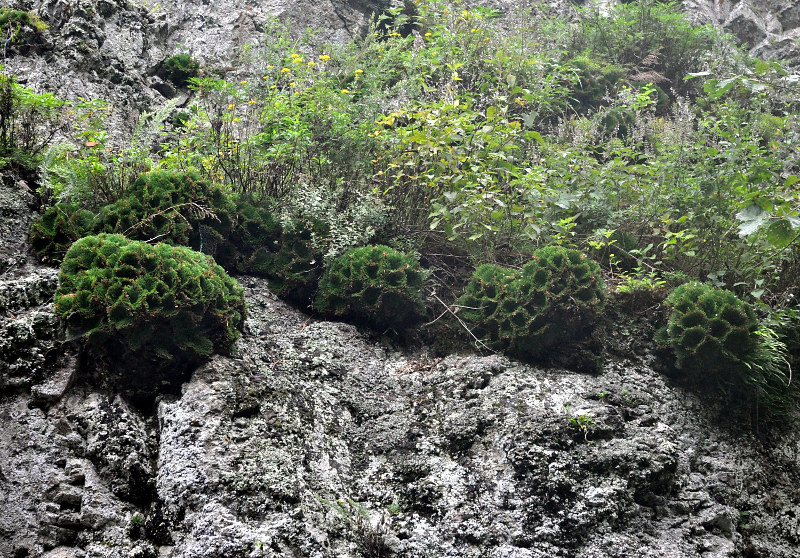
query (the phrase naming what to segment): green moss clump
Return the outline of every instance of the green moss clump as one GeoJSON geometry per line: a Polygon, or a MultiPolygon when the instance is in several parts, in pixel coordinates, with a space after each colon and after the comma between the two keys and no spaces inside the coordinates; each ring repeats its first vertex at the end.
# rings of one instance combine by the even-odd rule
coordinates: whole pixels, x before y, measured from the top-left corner
{"type": "Polygon", "coordinates": [[[578,56],[568,61],[567,65],[574,69],[577,82],[572,92],[573,99],[572,104],[574,109],[583,112],[591,109],[595,109],[606,104],[604,98],[616,90],[625,77],[626,73],[625,69],[620,66],[601,62],[586,56],[578,56]]]}
{"type": "Polygon", "coordinates": [[[258,274],[272,262],[280,246],[281,228],[270,209],[261,204],[257,204],[247,199],[240,199],[236,201],[235,216],[235,224],[227,242],[218,249],[216,259],[226,269],[234,269],[243,273],[254,273],[258,274]]]}
{"type": "Polygon", "coordinates": [[[157,364],[164,361],[193,362],[214,352],[229,353],[239,334],[245,311],[243,289],[209,257],[186,248],[160,244],[154,246],[140,241],[131,241],[120,235],[100,234],[79,239],[68,251],[61,266],[58,286],[54,301],[54,312],[67,320],[68,329],[77,334],[86,335],[91,345],[97,348],[107,348],[115,345],[111,341],[120,341],[124,356],[157,364]]]}
{"type": "Polygon", "coordinates": [[[229,239],[233,229],[236,209],[221,187],[210,185],[193,172],[175,172],[159,170],[141,174],[119,200],[101,209],[95,231],[122,234],[131,239],[151,241],[155,239],[177,245],[183,245],[214,256],[218,247],[229,239]]]}
{"type": "Polygon", "coordinates": [[[675,289],[664,302],[673,308],[666,327],[657,332],[656,340],[660,345],[671,348],[677,356],[677,367],[693,374],[715,374],[740,368],[742,362],[747,360],[757,348],[759,341],[757,334],[758,320],[749,304],[745,303],[732,292],[697,283],[687,283],[675,289]]]}
{"type": "Polygon", "coordinates": [[[70,246],[77,240],[87,234],[91,233],[93,228],[94,214],[86,210],[81,209],[78,205],[70,203],[59,203],[47,209],[31,227],[29,240],[33,249],[41,260],[46,263],[60,263],[70,246]]]}
{"type": "Polygon", "coordinates": [[[380,329],[391,328],[402,329],[424,317],[425,308],[422,290],[424,275],[417,260],[412,256],[383,245],[377,245],[353,249],[335,259],[320,280],[318,293],[313,307],[323,314],[352,319],[380,329]]]}
{"type": "Polygon", "coordinates": [[[635,122],[635,114],[631,111],[622,108],[614,107],[606,111],[601,115],[600,124],[607,134],[616,137],[623,137],[627,136],[631,128],[635,122]]]}
{"type": "Polygon", "coordinates": [[[166,78],[173,82],[176,86],[181,87],[185,86],[189,79],[196,77],[198,75],[200,64],[188,54],[176,54],[166,59],[163,65],[166,78]]]}
{"type": "Polygon", "coordinates": [[[605,300],[605,289],[598,264],[576,250],[553,246],[537,250],[530,261],[519,271],[489,264],[481,266],[468,284],[465,293],[456,303],[461,307],[460,316],[474,328],[472,332],[493,348],[506,351],[521,358],[545,358],[554,347],[587,340],[593,332],[605,300]]]}
{"type": "Polygon", "coordinates": [[[10,24],[12,25],[28,27],[38,34],[41,34],[50,27],[44,23],[38,15],[32,12],[4,8],[0,10],[0,26],[4,31],[10,24]]]}
{"type": "Polygon", "coordinates": [[[312,219],[308,220],[296,220],[287,224],[281,232],[278,251],[274,252],[266,249],[256,250],[242,270],[243,272],[266,276],[269,281],[270,288],[276,295],[302,306],[310,305],[316,292],[319,280],[322,274],[323,254],[322,248],[330,233],[329,225],[321,220],[312,219]]]}

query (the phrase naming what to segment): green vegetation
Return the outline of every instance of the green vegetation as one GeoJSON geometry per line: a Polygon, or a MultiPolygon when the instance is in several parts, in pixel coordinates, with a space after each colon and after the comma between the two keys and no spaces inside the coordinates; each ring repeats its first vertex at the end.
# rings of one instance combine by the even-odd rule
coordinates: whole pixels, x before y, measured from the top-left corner
{"type": "Polygon", "coordinates": [[[214,254],[213,248],[228,238],[232,232],[235,207],[218,185],[211,185],[201,179],[197,173],[158,170],[141,174],[135,182],[127,188],[119,200],[102,208],[98,216],[97,232],[120,233],[131,239],[164,241],[172,244],[189,246],[196,250],[214,254]]]}
{"type": "Polygon", "coordinates": [[[165,77],[174,83],[177,87],[185,87],[191,78],[197,77],[200,66],[199,62],[194,59],[188,54],[183,53],[171,56],[164,61],[163,66],[165,77]]]}
{"type": "Polygon", "coordinates": [[[21,32],[23,28],[28,28],[40,35],[50,27],[40,19],[36,13],[4,8],[3,7],[0,11],[0,31],[4,35],[10,30],[12,34],[12,40],[16,38],[21,32]]]}
{"type": "Polygon", "coordinates": [[[93,231],[94,223],[94,214],[73,203],[57,203],[56,205],[46,209],[39,219],[32,225],[29,238],[32,248],[43,262],[60,263],[72,243],[93,231]]]}
{"type": "Polygon", "coordinates": [[[676,367],[700,386],[714,388],[733,395],[733,405],[739,405],[740,399],[753,399],[751,407],[763,416],[757,419],[783,421],[800,399],[800,389],[792,381],[790,360],[792,356],[786,341],[791,341],[795,334],[784,328],[795,320],[790,318],[775,324],[760,324],[751,306],[730,292],[697,283],[688,283],[677,288],[665,301],[672,309],[667,326],[657,332],[656,340],[660,345],[671,348],[677,356],[676,367]]]}
{"type": "Polygon", "coordinates": [[[658,343],[671,347],[677,356],[677,367],[693,374],[711,375],[724,373],[733,369],[752,354],[758,342],[758,321],[751,306],[741,300],[732,292],[697,283],[687,283],[674,290],[665,301],[672,309],[667,326],[659,332],[658,343]]]}
{"type": "Polygon", "coordinates": [[[424,298],[422,292],[424,276],[418,262],[412,255],[403,253],[383,245],[378,245],[354,249],[338,257],[328,268],[320,281],[318,294],[314,302],[314,308],[323,314],[352,319],[380,329],[392,328],[401,329],[410,325],[424,316],[424,298]]]}
{"type": "Polygon", "coordinates": [[[215,351],[228,353],[238,337],[245,311],[242,288],[210,258],[185,247],[158,244],[154,246],[117,235],[101,235],[85,237],[75,243],[67,253],[61,266],[58,289],[55,296],[55,312],[66,319],[69,329],[75,333],[87,336],[91,345],[100,350],[113,346],[114,341],[120,341],[126,356],[142,361],[156,363],[165,361],[192,362],[215,351]]]}
{"type": "Polygon", "coordinates": [[[544,358],[554,346],[563,351],[565,344],[583,341],[589,338],[597,324],[605,297],[604,286],[598,265],[576,250],[553,246],[537,250],[530,261],[519,271],[490,264],[483,265],[476,271],[464,294],[457,303],[461,309],[460,316],[467,324],[474,325],[473,333],[493,347],[524,358],[544,358]]]}
{"type": "Polygon", "coordinates": [[[10,169],[26,177],[31,175],[40,162],[44,150],[59,131],[60,118],[65,104],[48,93],[40,95],[25,87],[18,84],[15,77],[0,73],[0,169],[10,169]]]}

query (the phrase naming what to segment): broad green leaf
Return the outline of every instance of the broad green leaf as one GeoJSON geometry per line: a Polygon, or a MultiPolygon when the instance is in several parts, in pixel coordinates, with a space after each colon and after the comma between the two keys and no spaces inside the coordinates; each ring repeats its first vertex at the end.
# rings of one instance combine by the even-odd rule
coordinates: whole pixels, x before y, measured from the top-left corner
{"type": "Polygon", "coordinates": [[[739,234],[740,238],[748,236],[758,230],[769,218],[769,214],[762,208],[756,205],[750,205],[736,214],[736,219],[740,221],[739,227],[739,234]]]}
{"type": "Polygon", "coordinates": [[[758,60],[755,65],[755,73],[760,76],[765,74],[770,71],[771,66],[770,64],[761,60],[758,60]]]}
{"type": "Polygon", "coordinates": [[[778,248],[783,248],[790,244],[796,236],[791,224],[787,219],[781,219],[772,222],[767,230],[767,238],[770,244],[778,248]]]}

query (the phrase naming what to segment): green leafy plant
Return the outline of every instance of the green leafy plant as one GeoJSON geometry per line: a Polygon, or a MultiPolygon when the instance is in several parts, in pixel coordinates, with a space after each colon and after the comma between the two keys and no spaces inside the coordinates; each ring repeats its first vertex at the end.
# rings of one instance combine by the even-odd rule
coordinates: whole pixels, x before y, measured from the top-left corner
{"type": "Polygon", "coordinates": [[[61,266],[58,287],[54,301],[54,313],[64,318],[71,332],[85,336],[96,350],[120,350],[124,355],[161,367],[165,361],[192,362],[216,352],[230,353],[239,334],[245,311],[242,287],[209,257],[187,248],[162,244],[152,245],[115,235],[100,234],[79,239],[68,251],[61,266]]]}
{"type": "Polygon", "coordinates": [[[65,103],[49,93],[37,94],[32,90],[17,83],[16,76],[0,73],[0,168],[11,168],[28,175],[37,167],[43,152],[60,130],[65,103]]]}
{"type": "Polygon", "coordinates": [[[280,248],[274,253],[266,251],[258,251],[247,268],[248,272],[266,276],[269,280],[270,287],[277,295],[304,306],[310,305],[317,289],[317,285],[323,270],[323,246],[330,231],[327,223],[312,218],[312,220],[294,220],[284,224],[279,242],[280,248]]]}
{"type": "Polygon", "coordinates": [[[93,231],[95,214],[81,208],[77,204],[67,203],[59,203],[47,209],[31,226],[29,239],[31,246],[41,260],[46,263],[60,263],[70,246],[77,240],[93,231]]]}
{"type": "Polygon", "coordinates": [[[656,340],[660,345],[672,348],[677,357],[677,367],[691,374],[703,377],[718,376],[739,368],[742,362],[751,356],[758,346],[758,320],[750,305],[744,302],[731,292],[699,283],[687,283],[674,290],[665,301],[672,309],[667,326],[657,333],[656,340]]]}
{"type": "Polygon", "coordinates": [[[314,302],[314,308],[324,314],[352,319],[382,329],[389,328],[402,329],[424,317],[424,300],[422,290],[425,275],[415,257],[381,245],[353,249],[335,259],[320,280],[318,293],[314,302]]]}
{"type": "Polygon", "coordinates": [[[538,249],[520,271],[489,264],[480,266],[467,286],[465,293],[457,302],[462,320],[474,326],[473,333],[485,340],[491,346],[525,358],[544,358],[553,347],[566,343],[585,341],[593,332],[605,299],[605,290],[598,265],[576,250],[553,246],[538,249]]]}
{"type": "Polygon", "coordinates": [[[158,170],[141,174],[119,200],[102,208],[98,216],[96,231],[121,234],[133,239],[168,242],[173,244],[189,246],[202,252],[214,254],[218,245],[227,242],[233,228],[236,210],[234,205],[219,186],[210,185],[194,172],[175,172],[158,170]]]}
{"type": "Polygon", "coordinates": [[[191,78],[197,77],[200,66],[199,62],[186,53],[182,53],[168,57],[163,63],[163,68],[166,78],[173,82],[176,86],[181,87],[185,86],[191,78]]]}

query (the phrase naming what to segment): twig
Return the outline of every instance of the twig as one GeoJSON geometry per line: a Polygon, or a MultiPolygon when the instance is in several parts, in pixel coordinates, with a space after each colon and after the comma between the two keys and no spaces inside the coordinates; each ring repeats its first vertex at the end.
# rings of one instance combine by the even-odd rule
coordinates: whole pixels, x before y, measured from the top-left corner
{"type": "Polygon", "coordinates": [[[459,323],[470,335],[475,341],[476,347],[481,347],[493,353],[495,352],[490,348],[473,333],[466,324],[457,314],[452,308],[445,303],[437,296],[435,291],[431,291],[431,295],[445,307],[445,311],[438,317],[427,325],[433,324],[445,314],[449,313],[454,316],[459,323]]]}

